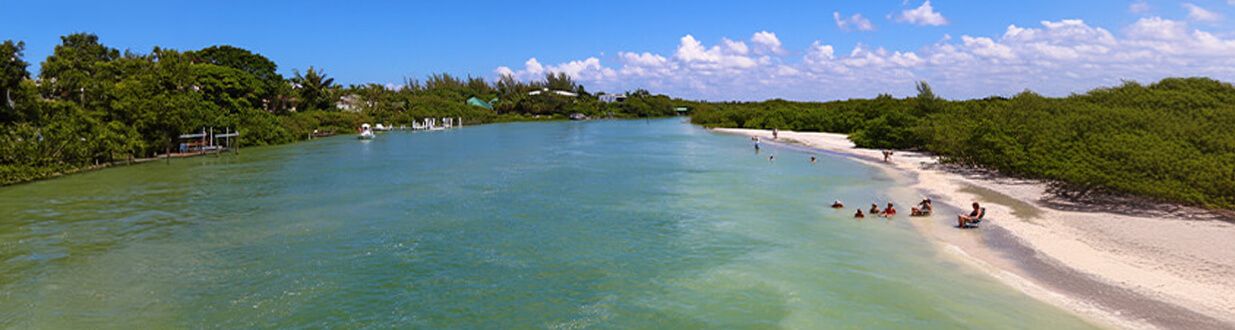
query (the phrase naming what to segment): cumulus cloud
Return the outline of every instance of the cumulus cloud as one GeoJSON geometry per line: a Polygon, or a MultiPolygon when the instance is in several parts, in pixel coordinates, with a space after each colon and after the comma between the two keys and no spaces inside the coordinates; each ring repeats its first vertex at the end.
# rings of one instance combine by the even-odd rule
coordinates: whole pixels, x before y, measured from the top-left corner
{"type": "MultiPolygon", "coordinates": [[[[1141,1],[1137,1],[1129,5],[1129,12],[1135,13],[1139,14],[1149,12],[1150,8],[1149,4],[1146,1],[1142,0],[1141,1]]],[[[1235,0],[1229,0],[1234,2],[1235,0]]]]}
{"type": "Polygon", "coordinates": [[[900,21],[917,25],[932,26],[941,26],[950,23],[943,15],[938,12],[934,11],[930,1],[926,0],[920,7],[905,10],[896,18],[900,21]]]}
{"type": "Polygon", "coordinates": [[[1188,21],[1147,16],[1113,31],[1075,19],[1045,21],[1029,26],[1009,25],[1001,34],[948,37],[916,49],[894,49],[862,44],[839,47],[825,40],[816,40],[796,51],[788,51],[774,33],[763,31],[756,33],[748,40],[722,39],[710,45],[688,34],[679,39],[676,50],[669,55],[650,52],[618,52],[611,67],[594,57],[546,66],[532,57],[518,70],[500,66],[495,72],[527,79],[539,79],[547,72],[564,72],[587,84],[589,89],[617,92],[642,88],[687,98],[722,100],[754,100],[777,98],[818,100],[868,97],[887,92],[903,96],[913,94],[913,81],[928,80],[939,94],[954,98],[964,98],[1014,94],[1028,88],[1049,95],[1065,95],[1127,80],[1152,81],[1170,76],[1205,76],[1235,81],[1235,40],[1226,35],[1193,28],[1188,21]]]}
{"type": "Polygon", "coordinates": [[[1188,18],[1195,21],[1208,22],[1214,22],[1219,21],[1223,18],[1220,14],[1207,10],[1206,9],[1191,3],[1183,3],[1182,5],[1188,12],[1188,18]]]}
{"type": "Polygon", "coordinates": [[[834,20],[838,28],[846,31],[850,31],[855,29],[859,31],[872,31],[876,28],[871,21],[860,14],[855,14],[849,17],[844,17],[838,12],[834,12],[833,15],[834,20]]]}
{"type": "Polygon", "coordinates": [[[765,31],[761,31],[754,34],[751,39],[752,43],[758,45],[761,52],[776,54],[781,54],[785,52],[779,39],[775,33],[765,31]]]}

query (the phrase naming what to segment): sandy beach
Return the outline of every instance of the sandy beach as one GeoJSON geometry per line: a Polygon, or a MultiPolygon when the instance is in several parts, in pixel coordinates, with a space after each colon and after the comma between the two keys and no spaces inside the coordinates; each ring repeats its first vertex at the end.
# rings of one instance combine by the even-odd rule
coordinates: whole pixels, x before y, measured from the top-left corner
{"type": "MultiPolygon", "coordinates": [[[[928,154],[896,151],[890,162],[885,163],[879,150],[857,148],[842,134],[779,131],[779,139],[773,140],[770,131],[741,129],[713,129],[718,132],[760,137],[764,142],[794,144],[829,152],[839,153],[884,169],[908,183],[907,188],[894,190],[894,196],[905,196],[897,204],[906,211],[921,195],[933,198],[938,212],[930,218],[907,218],[926,238],[938,243],[943,254],[963,260],[1032,296],[1077,313],[1101,325],[1118,328],[1235,328],[1235,223],[1203,210],[1165,206],[1146,210],[1062,201],[1048,192],[1046,183],[1001,177],[950,168],[928,154]],[[974,200],[987,208],[987,218],[978,229],[955,229],[957,212],[967,211],[974,200]]],[[[859,206],[868,201],[853,201],[859,206]]]]}

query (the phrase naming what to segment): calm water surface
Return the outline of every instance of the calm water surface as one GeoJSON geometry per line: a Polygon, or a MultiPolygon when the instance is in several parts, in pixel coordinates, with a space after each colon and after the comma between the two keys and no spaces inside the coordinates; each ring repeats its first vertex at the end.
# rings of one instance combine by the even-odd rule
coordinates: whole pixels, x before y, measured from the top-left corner
{"type": "Polygon", "coordinates": [[[86,328],[214,327],[613,328],[1088,328],[1080,319],[1029,298],[963,266],[944,259],[901,218],[854,221],[852,205],[887,198],[879,189],[896,183],[875,169],[825,154],[813,167],[804,152],[772,147],[755,156],[747,138],[712,133],[674,119],[656,120],[501,124],[430,133],[392,132],[367,142],[338,137],[286,146],[243,150],[239,155],[185,159],[112,169],[0,189],[0,326],[7,328],[86,328]],[[827,205],[835,198],[852,201],[850,209],[835,211],[827,205]]]}

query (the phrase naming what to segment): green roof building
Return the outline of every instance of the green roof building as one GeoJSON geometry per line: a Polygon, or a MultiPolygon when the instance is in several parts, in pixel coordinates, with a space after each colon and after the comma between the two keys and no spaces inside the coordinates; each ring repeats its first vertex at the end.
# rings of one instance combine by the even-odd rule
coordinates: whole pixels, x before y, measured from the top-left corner
{"type": "Polygon", "coordinates": [[[490,102],[487,102],[476,97],[471,97],[465,102],[468,104],[474,106],[482,107],[491,110],[495,110],[490,102]]]}

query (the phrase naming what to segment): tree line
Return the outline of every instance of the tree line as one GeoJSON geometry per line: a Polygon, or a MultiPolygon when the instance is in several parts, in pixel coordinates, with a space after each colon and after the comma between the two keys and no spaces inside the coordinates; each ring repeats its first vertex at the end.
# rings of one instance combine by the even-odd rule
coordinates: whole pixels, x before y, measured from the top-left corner
{"type": "Polygon", "coordinates": [[[1168,78],[1149,85],[1126,81],[1121,85],[1063,97],[1044,97],[1028,90],[1014,96],[955,101],[937,98],[926,83],[918,83],[918,96],[899,99],[884,94],[872,99],[856,99],[828,102],[792,102],[781,100],[733,103],[695,103],[692,121],[710,127],[731,127],[847,133],[858,147],[909,149],[931,152],[946,162],[984,168],[1019,177],[1051,180],[1056,190],[1077,198],[1100,192],[1144,196],[1162,200],[1215,208],[1235,209],[1235,86],[1208,78],[1168,78]]]}
{"type": "Polygon", "coordinates": [[[548,74],[544,80],[525,82],[508,77],[492,82],[473,77],[462,78],[446,74],[432,74],[423,81],[409,79],[396,88],[375,84],[341,86],[320,69],[294,70],[291,78],[279,74],[274,61],[246,49],[224,45],[186,51],[155,47],[149,52],[120,51],[102,44],[95,34],[79,33],[61,37],[61,41],[42,63],[37,77],[30,74],[24,56],[25,42],[7,40],[0,44],[0,185],[33,180],[95,165],[149,157],[175,150],[177,136],[210,127],[238,129],[241,133],[240,145],[253,146],[280,144],[304,139],[313,132],[351,132],[364,121],[404,125],[428,117],[462,117],[467,124],[564,118],[571,113],[611,117],[640,117],[673,115],[673,103],[667,96],[635,91],[624,103],[604,103],[565,74],[548,74]],[[473,97],[492,103],[493,110],[465,103],[473,97]],[[544,89],[569,93],[532,93],[544,89]]]}

